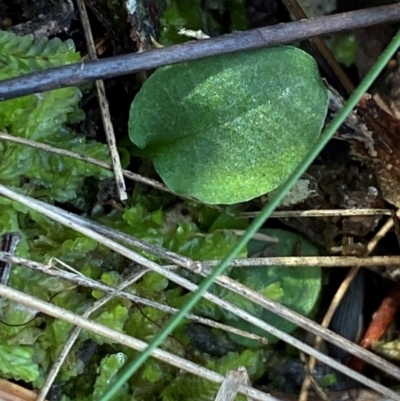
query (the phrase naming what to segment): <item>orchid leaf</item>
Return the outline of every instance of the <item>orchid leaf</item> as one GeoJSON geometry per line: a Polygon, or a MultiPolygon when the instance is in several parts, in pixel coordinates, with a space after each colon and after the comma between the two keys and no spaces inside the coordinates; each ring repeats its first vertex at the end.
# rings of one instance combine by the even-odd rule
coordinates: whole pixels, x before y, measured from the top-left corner
{"type": "MultiPolygon", "coordinates": [[[[268,297],[301,314],[307,316],[312,312],[318,301],[322,283],[322,275],[320,267],[300,266],[259,266],[257,267],[235,267],[229,272],[230,277],[268,297]]],[[[300,235],[287,231],[275,229],[263,229],[259,231],[279,239],[277,246],[271,245],[266,247],[274,249],[275,254],[271,254],[271,250],[266,248],[265,242],[257,240],[251,240],[248,245],[249,255],[267,251],[269,256],[319,256],[319,249],[300,235]]],[[[268,323],[288,333],[292,332],[296,328],[294,324],[266,310],[243,297],[220,287],[216,287],[219,289],[218,295],[231,302],[268,323]]],[[[263,330],[239,318],[226,310],[222,310],[222,320],[226,323],[239,328],[265,337],[271,342],[276,342],[276,338],[263,330]]],[[[234,334],[228,333],[232,340],[249,347],[256,347],[261,345],[255,341],[234,334]]]]}
{"type": "Polygon", "coordinates": [[[130,140],[143,150],[142,155],[151,157],[158,172],[167,186],[177,194],[191,195],[206,203],[231,204],[249,200],[273,190],[285,181],[315,144],[324,123],[328,102],[327,91],[319,75],[316,63],[312,57],[300,49],[284,46],[205,59],[158,69],[144,84],[132,103],[129,124],[130,140]]]}

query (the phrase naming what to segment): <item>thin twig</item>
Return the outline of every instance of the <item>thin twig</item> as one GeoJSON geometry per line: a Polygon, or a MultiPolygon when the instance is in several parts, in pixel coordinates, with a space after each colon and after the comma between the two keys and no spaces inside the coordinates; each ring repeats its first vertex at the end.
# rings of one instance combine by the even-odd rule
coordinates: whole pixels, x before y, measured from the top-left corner
{"type": "MultiPolygon", "coordinates": [[[[301,352],[300,352],[299,356],[301,361],[304,365],[305,375],[305,379],[309,380],[313,387],[315,392],[319,399],[323,401],[328,401],[327,395],[324,390],[323,388],[314,377],[312,372],[308,370],[307,358],[305,354],[301,352]]],[[[302,393],[300,393],[299,400],[302,395],[302,393]]],[[[315,349],[320,349],[315,346],[315,349]]]]}
{"type": "MultiPolygon", "coordinates": [[[[374,256],[368,257],[346,256],[295,256],[291,256],[287,257],[272,257],[250,258],[236,259],[229,265],[236,267],[273,266],[283,266],[302,267],[306,266],[333,267],[340,267],[347,268],[351,266],[364,267],[370,267],[381,266],[397,268],[400,264],[400,256],[374,256]]],[[[221,260],[201,261],[202,268],[217,267],[221,260]]],[[[174,265],[168,265],[164,267],[170,268],[174,265]]]]}
{"type": "MultiPolygon", "coordinates": [[[[356,216],[383,215],[391,215],[392,210],[388,209],[384,209],[364,208],[359,209],[355,208],[356,209],[325,209],[305,210],[301,210],[293,211],[295,210],[276,211],[271,214],[270,218],[309,217],[320,217],[337,216],[341,217],[356,216]]],[[[260,212],[244,212],[237,215],[236,218],[253,218],[257,216],[260,212]]],[[[1,140],[1,133],[0,138],[1,140]]]]}
{"type": "MultiPolygon", "coordinates": [[[[393,228],[394,224],[394,222],[392,218],[391,218],[383,225],[368,244],[366,248],[367,249],[366,254],[366,255],[370,255],[376,247],[379,241],[384,238],[389,231],[393,228]]],[[[400,209],[396,212],[396,214],[399,218],[400,215],[400,209]]]]}
{"type": "MultiPolygon", "coordinates": [[[[238,267],[242,267],[277,266],[287,266],[296,267],[315,266],[327,268],[336,267],[348,268],[350,266],[362,267],[381,266],[397,268],[400,264],[400,256],[379,256],[365,257],[343,256],[323,256],[319,257],[273,257],[251,258],[236,259],[231,262],[229,266],[238,267]]],[[[33,269],[42,271],[45,267],[49,270],[49,265],[41,265],[36,262],[26,259],[10,255],[8,252],[0,252],[0,261],[6,261],[23,265],[33,269]]],[[[206,275],[210,273],[210,268],[214,267],[221,263],[221,260],[209,260],[207,261],[195,261],[191,264],[196,267],[196,272],[206,275]]],[[[175,264],[173,265],[163,265],[163,269],[172,270],[177,269],[180,265],[175,264]]],[[[82,283],[88,278],[82,278],[82,283]]]]}
{"type": "MultiPolygon", "coordinates": [[[[327,328],[329,325],[335,312],[348,289],[350,285],[358,271],[358,267],[356,266],[350,270],[346,277],[341,284],[330,304],[328,310],[325,315],[321,323],[321,326],[327,328]]],[[[303,381],[299,397],[299,401],[307,401],[309,393],[309,388],[312,383],[312,379],[310,376],[306,375],[303,381]]],[[[314,357],[310,357],[307,365],[306,370],[312,374],[314,370],[316,364],[316,360],[314,357]]],[[[320,350],[322,345],[322,338],[316,336],[314,346],[316,350],[320,350]]]]}
{"type": "MultiPolygon", "coordinates": [[[[107,170],[112,170],[112,165],[108,163],[102,161],[91,157],[67,150],[58,148],[52,146],[23,138],[15,136],[2,132],[0,132],[0,139],[28,146],[37,149],[57,154],[68,157],[74,158],[78,160],[96,165],[103,168],[107,170]]],[[[122,170],[124,176],[127,178],[162,191],[172,193],[165,185],[157,181],[147,178],[135,173],[133,173],[127,170],[122,170]]]]}
{"type": "Polygon", "coordinates": [[[400,21],[400,4],[389,5],[327,16],[313,19],[282,24],[226,35],[219,37],[138,53],[113,57],[101,60],[69,65],[6,80],[0,82],[0,100],[4,100],[35,93],[68,86],[76,86],[84,82],[130,74],[167,65],[213,56],[277,45],[347,30],[400,21]]]}
{"type": "MultiPolygon", "coordinates": [[[[97,95],[105,133],[111,157],[117,191],[120,200],[123,201],[127,200],[126,186],[123,177],[121,164],[117,148],[113,125],[112,125],[108,102],[106,96],[104,82],[101,80],[97,80],[95,84],[96,84],[97,95]]],[[[89,56],[91,61],[96,61],[97,59],[95,44],[93,38],[89,20],[85,4],[83,0],[77,0],[77,3],[82,24],[87,46],[89,56]]]]}

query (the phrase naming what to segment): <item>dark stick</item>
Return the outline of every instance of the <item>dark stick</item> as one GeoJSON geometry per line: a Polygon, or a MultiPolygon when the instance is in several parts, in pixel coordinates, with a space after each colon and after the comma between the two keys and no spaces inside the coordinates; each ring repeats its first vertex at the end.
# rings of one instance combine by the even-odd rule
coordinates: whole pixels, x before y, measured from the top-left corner
{"type": "Polygon", "coordinates": [[[400,4],[390,5],[344,13],[308,20],[304,20],[240,32],[200,41],[137,53],[56,68],[34,73],[0,82],[0,100],[10,99],[16,97],[63,87],[77,85],[87,81],[109,78],[186,61],[224,54],[287,43],[327,34],[385,23],[392,23],[400,20],[400,4]]]}

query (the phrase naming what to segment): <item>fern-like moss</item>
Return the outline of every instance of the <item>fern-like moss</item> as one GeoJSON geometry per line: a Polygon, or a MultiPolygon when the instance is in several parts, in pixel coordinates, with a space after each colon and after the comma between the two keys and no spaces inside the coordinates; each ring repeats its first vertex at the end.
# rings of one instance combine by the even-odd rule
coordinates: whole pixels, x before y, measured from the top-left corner
{"type": "MultiPolygon", "coordinates": [[[[71,150],[103,160],[108,160],[107,146],[93,141],[89,142],[81,135],[76,134],[67,125],[72,122],[76,123],[83,118],[83,112],[77,107],[82,94],[78,87],[69,87],[0,102],[0,131],[21,137],[45,143],[60,148],[71,150]]],[[[75,198],[85,178],[93,176],[101,177],[110,176],[107,172],[95,166],[68,158],[13,143],[0,142],[0,182],[19,187],[22,181],[26,184],[28,179],[32,196],[37,191],[39,197],[46,197],[50,200],[65,201],[75,198]]],[[[33,72],[77,62],[81,59],[79,53],[75,52],[73,41],[62,42],[58,39],[34,39],[29,36],[20,37],[8,32],[0,32],[0,79],[6,79],[33,72]]]]}

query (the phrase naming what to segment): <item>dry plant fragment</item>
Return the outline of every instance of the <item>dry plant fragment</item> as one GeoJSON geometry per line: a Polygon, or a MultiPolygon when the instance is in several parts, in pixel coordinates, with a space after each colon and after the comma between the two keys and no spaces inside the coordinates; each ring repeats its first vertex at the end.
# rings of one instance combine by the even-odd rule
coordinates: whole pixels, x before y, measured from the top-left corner
{"type": "MultiPolygon", "coordinates": [[[[246,370],[244,367],[240,367],[235,371],[230,371],[227,373],[225,378],[221,385],[221,386],[215,399],[215,401],[234,401],[239,389],[240,385],[252,386],[251,385],[250,379],[246,370]]],[[[247,398],[248,401],[254,401],[251,398],[247,398]]]]}
{"type": "MultiPolygon", "coordinates": [[[[366,349],[370,350],[374,342],[379,341],[393,320],[395,315],[399,308],[400,304],[400,283],[396,283],[393,287],[389,294],[382,302],[379,308],[375,313],[369,327],[362,340],[360,346],[366,349]]],[[[361,372],[365,369],[366,362],[354,357],[353,356],[349,363],[349,367],[357,371],[361,372]]]]}

